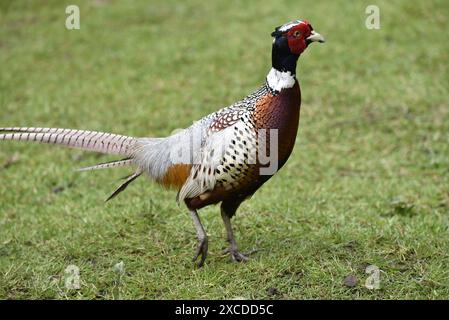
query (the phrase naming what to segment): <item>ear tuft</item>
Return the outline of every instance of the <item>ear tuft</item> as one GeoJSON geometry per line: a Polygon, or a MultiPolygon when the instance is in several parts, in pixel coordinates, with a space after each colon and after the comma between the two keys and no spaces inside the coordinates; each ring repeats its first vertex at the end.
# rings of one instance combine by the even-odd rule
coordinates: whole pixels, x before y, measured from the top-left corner
{"type": "Polygon", "coordinates": [[[279,30],[281,26],[277,27],[275,29],[271,34],[272,37],[277,37],[282,35],[282,32],[280,31],[279,30]]]}

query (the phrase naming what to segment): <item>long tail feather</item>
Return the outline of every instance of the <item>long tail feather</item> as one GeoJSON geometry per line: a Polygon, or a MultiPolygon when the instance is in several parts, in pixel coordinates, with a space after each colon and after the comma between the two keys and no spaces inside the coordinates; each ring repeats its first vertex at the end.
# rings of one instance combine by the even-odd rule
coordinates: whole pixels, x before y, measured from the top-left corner
{"type": "Polygon", "coordinates": [[[126,181],[119,186],[105,201],[106,202],[112,199],[118,195],[120,193],[126,189],[129,184],[139,177],[142,173],[143,172],[139,171],[127,177],[126,181]]]}
{"type": "Polygon", "coordinates": [[[0,132],[7,132],[0,134],[0,140],[29,141],[60,145],[108,154],[114,154],[130,156],[138,139],[132,137],[102,132],[78,130],[73,129],[51,128],[17,127],[6,127],[0,128],[0,132]]]}
{"type": "Polygon", "coordinates": [[[125,159],[113,161],[102,163],[92,166],[85,167],[76,169],[76,171],[89,171],[103,169],[107,169],[121,167],[131,165],[135,163],[132,159],[126,158],[128,159],[125,159]]]}

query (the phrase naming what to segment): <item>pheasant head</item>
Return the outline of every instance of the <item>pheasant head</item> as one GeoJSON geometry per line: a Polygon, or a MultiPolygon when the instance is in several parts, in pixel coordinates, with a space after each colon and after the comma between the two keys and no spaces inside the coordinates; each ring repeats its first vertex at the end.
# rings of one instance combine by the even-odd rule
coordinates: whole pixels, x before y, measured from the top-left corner
{"type": "Polygon", "coordinates": [[[272,32],[271,36],[274,37],[272,51],[272,60],[273,68],[282,72],[291,72],[291,74],[295,74],[296,68],[296,63],[298,58],[307,47],[313,42],[325,42],[324,38],[314,30],[309,22],[305,20],[295,20],[278,27],[272,32]]]}

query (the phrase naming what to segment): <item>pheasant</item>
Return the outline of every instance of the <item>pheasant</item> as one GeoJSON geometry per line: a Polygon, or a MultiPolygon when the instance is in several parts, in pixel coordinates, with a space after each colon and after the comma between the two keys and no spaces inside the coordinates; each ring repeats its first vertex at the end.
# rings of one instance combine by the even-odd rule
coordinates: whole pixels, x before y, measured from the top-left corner
{"type": "Polygon", "coordinates": [[[324,42],[324,38],[312,28],[311,24],[305,20],[295,20],[278,27],[270,34],[273,38],[272,51],[272,66],[263,85],[243,99],[231,105],[204,117],[189,127],[167,137],[159,138],[140,138],[108,133],[70,129],[23,127],[0,127],[0,140],[29,141],[60,145],[107,154],[120,155],[123,159],[86,167],[79,170],[94,170],[130,166],[134,168],[133,172],[107,200],[111,199],[124,190],[133,181],[143,174],[147,174],[152,180],[165,187],[178,189],[177,199],[178,203],[184,203],[189,211],[197,233],[198,243],[193,260],[198,262],[199,267],[203,266],[208,253],[208,237],[197,212],[205,206],[221,203],[221,215],[225,228],[229,245],[227,250],[232,260],[238,262],[248,260],[248,255],[239,252],[231,224],[231,219],[242,202],[250,197],[285,164],[291,153],[294,146],[299,122],[301,97],[299,84],[296,78],[296,65],[299,57],[311,42],[324,42]]]}

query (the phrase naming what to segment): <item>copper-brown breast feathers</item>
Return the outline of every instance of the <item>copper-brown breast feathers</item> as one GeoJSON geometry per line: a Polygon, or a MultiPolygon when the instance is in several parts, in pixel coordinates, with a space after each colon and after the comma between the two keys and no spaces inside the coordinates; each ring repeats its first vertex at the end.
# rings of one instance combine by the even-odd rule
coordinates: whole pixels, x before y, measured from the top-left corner
{"type": "MultiPolygon", "coordinates": [[[[278,130],[278,144],[279,168],[286,162],[292,151],[295,143],[299,121],[301,97],[298,82],[292,88],[282,90],[279,94],[275,95],[270,94],[263,97],[257,102],[254,114],[254,119],[257,129],[274,129],[278,130]]],[[[267,148],[270,146],[267,142],[267,148]]]]}

